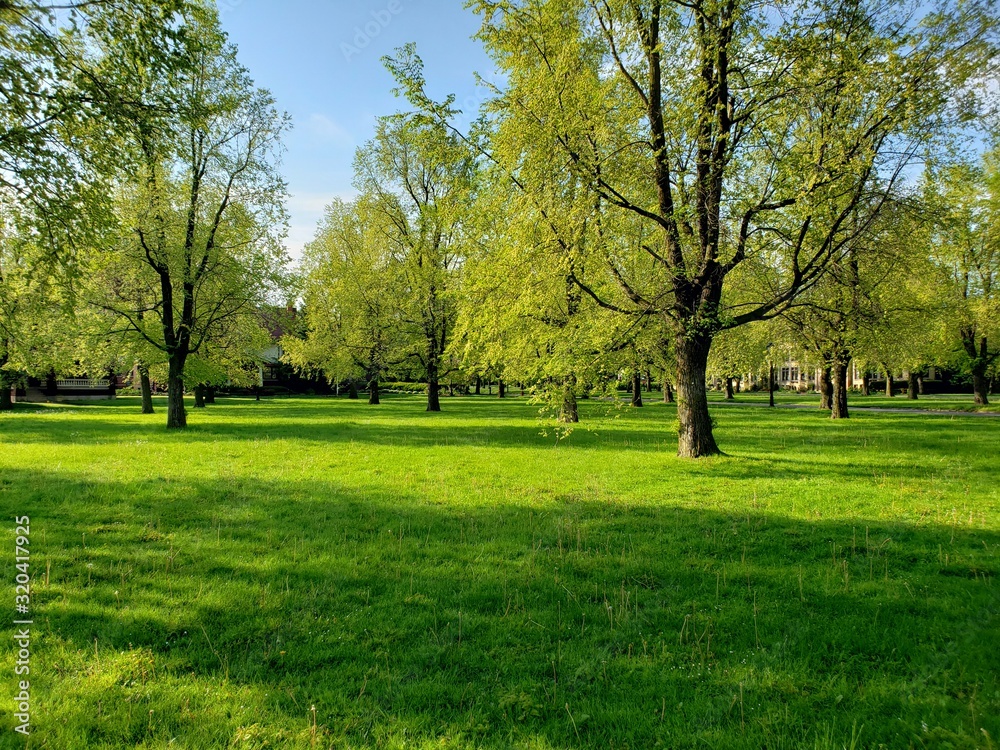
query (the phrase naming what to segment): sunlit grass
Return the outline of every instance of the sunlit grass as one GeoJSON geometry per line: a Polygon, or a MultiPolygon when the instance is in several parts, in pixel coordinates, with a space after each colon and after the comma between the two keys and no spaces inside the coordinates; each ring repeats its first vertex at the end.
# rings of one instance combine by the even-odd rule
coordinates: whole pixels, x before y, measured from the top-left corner
{"type": "MultiPolygon", "coordinates": [[[[714,407],[720,443],[730,456],[697,462],[677,460],[673,408],[657,403],[640,410],[583,402],[584,428],[558,444],[522,399],[445,398],[443,414],[426,414],[419,397],[389,397],[381,406],[331,399],[227,400],[191,415],[187,433],[167,433],[161,413],[143,418],[134,402],[21,409],[0,417],[0,500],[9,528],[2,570],[13,597],[13,517],[31,515],[35,622],[32,660],[33,748],[696,747],[990,747],[1000,739],[1000,491],[997,480],[999,419],[862,413],[840,424],[810,410],[714,407]]],[[[24,747],[7,710],[0,721],[0,746],[24,747]]],[[[6,651],[0,669],[13,689],[13,656],[6,651]]]]}

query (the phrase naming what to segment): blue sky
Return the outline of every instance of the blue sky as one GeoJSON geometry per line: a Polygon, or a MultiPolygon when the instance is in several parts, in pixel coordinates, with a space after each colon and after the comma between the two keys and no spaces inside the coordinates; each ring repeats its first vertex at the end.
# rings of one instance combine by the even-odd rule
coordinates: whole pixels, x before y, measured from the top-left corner
{"type": "Polygon", "coordinates": [[[217,0],[222,26],[239,49],[239,57],[259,85],[272,91],[281,107],[293,117],[294,129],[287,136],[283,172],[289,184],[291,224],[287,245],[294,258],[312,237],[325,205],[336,196],[352,196],[352,163],[355,149],[372,136],[376,117],[406,108],[405,102],[392,97],[393,81],[379,59],[407,42],[414,42],[424,63],[429,92],[436,99],[455,93],[459,108],[473,113],[486,93],[476,85],[475,71],[492,80],[494,68],[479,42],[471,38],[479,28],[479,18],[463,8],[462,0],[217,0]]]}

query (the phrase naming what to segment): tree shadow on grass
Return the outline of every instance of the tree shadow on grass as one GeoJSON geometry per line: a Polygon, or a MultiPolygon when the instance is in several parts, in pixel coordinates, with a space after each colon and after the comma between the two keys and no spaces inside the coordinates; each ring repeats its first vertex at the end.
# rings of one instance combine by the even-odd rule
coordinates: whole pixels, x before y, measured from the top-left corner
{"type": "MultiPolygon", "coordinates": [[[[114,404],[36,410],[15,415],[4,423],[2,439],[23,443],[77,444],[124,443],[152,438],[172,445],[293,439],[319,443],[432,446],[458,445],[525,448],[556,445],[553,429],[537,419],[537,410],[523,400],[450,399],[442,413],[424,413],[420,398],[395,397],[374,408],[358,401],[319,398],[257,402],[225,399],[206,410],[191,411],[189,429],[169,433],[162,424],[163,414],[139,416],[135,407],[114,404]]],[[[779,455],[791,448],[835,449],[871,446],[872,453],[881,447],[930,449],[954,447],[957,434],[993,447],[997,425],[961,418],[935,422],[932,430],[906,416],[879,415],[837,424],[817,413],[750,409],[718,415],[717,433],[722,447],[733,456],[779,455]],[[906,444],[899,445],[900,433],[907,435],[906,444]]],[[[584,422],[567,438],[558,442],[560,449],[598,448],[671,454],[676,450],[675,407],[657,403],[644,409],[610,410],[603,404],[583,402],[584,422]]]]}
{"type": "MultiPolygon", "coordinates": [[[[192,478],[163,483],[83,480],[53,471],[5,471],[0,502],[7,514],[32,515],[37,682],[36,735],[53,747],[160,747],[175,737],[183,746],[382,747],[404,742],[415,747],[775,747],[847,743],[859,727],[863,746],[977,746],[985,735],[1000,736],[1000,655],[995,647],[1000,625],[1000,533],[964,523],[911,525],[864,518],[815,522],[746,510],[740,513],[562,497],[463,505],[381,487],[375,479],[349,487],[321,479],[235,481],[192,478]]],[[[10,555],[1,565],[9,581],[14,572],[10,555]]]]}

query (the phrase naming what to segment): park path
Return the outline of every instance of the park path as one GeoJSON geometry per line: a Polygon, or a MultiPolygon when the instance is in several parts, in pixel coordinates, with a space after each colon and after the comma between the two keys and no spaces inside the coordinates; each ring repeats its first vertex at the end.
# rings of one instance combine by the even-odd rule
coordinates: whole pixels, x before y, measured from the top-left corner
{"type": "MultiPolygon", "coordinates": [[[[967,411],[912,408],[875,407],[853,406],[849,405],[849,411],[854,412],[861,412],[941,416],[1000,417],[1000,412],[967,411]]],[[[766,404],[754,402],[726,401],[717,402],[710,402],[710,406],[715,405],[742,406],[759,406],[766,407],[766,404]]],[[[820,410],[818,406],[807,404],[776,404],[775,408],[820,410]]]]}

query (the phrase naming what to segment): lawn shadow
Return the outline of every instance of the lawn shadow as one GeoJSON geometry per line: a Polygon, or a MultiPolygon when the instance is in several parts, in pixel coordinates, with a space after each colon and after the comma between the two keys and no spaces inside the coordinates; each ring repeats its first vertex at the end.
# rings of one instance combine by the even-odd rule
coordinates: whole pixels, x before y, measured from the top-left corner
{"type": "MultiPolygon", "coordinates": [[[[195,746],[193,723],[229,742],[255,720],[265,733],[308,731],[311,705],[322,742],[368,748],[399,742],[458,747],[653,747],[705,742],[717,747],[802,746],[829,729],[839,741],[862,725],[864,745],[897,747],[927,742],[926,732],[957,747],[980,741],[979,727],[1000,737],[1000,652],[994,647],[1000,627],[1000,533],[972,523],[896,523],[877,518],[811,521],[748,509],[739,513],[560,496],[457,506],[436,498],[385,487],[375,478],[348,486],[334,478],[287,481],[241,478],[110,481],[42,469],[6,471],[0,483],[0,504],[8,514],[32,515],[40,684],[38,734],[55,733],[70,714],[87,746],[126,747],[178,738],[195,746]],[[204,696],[185,707],[171,696],[178,686],[192,686],[226,710],[212,713],[204,696]]],[[[9,555],[2,564],[9,581],[14,572],[9,555]]]]}

